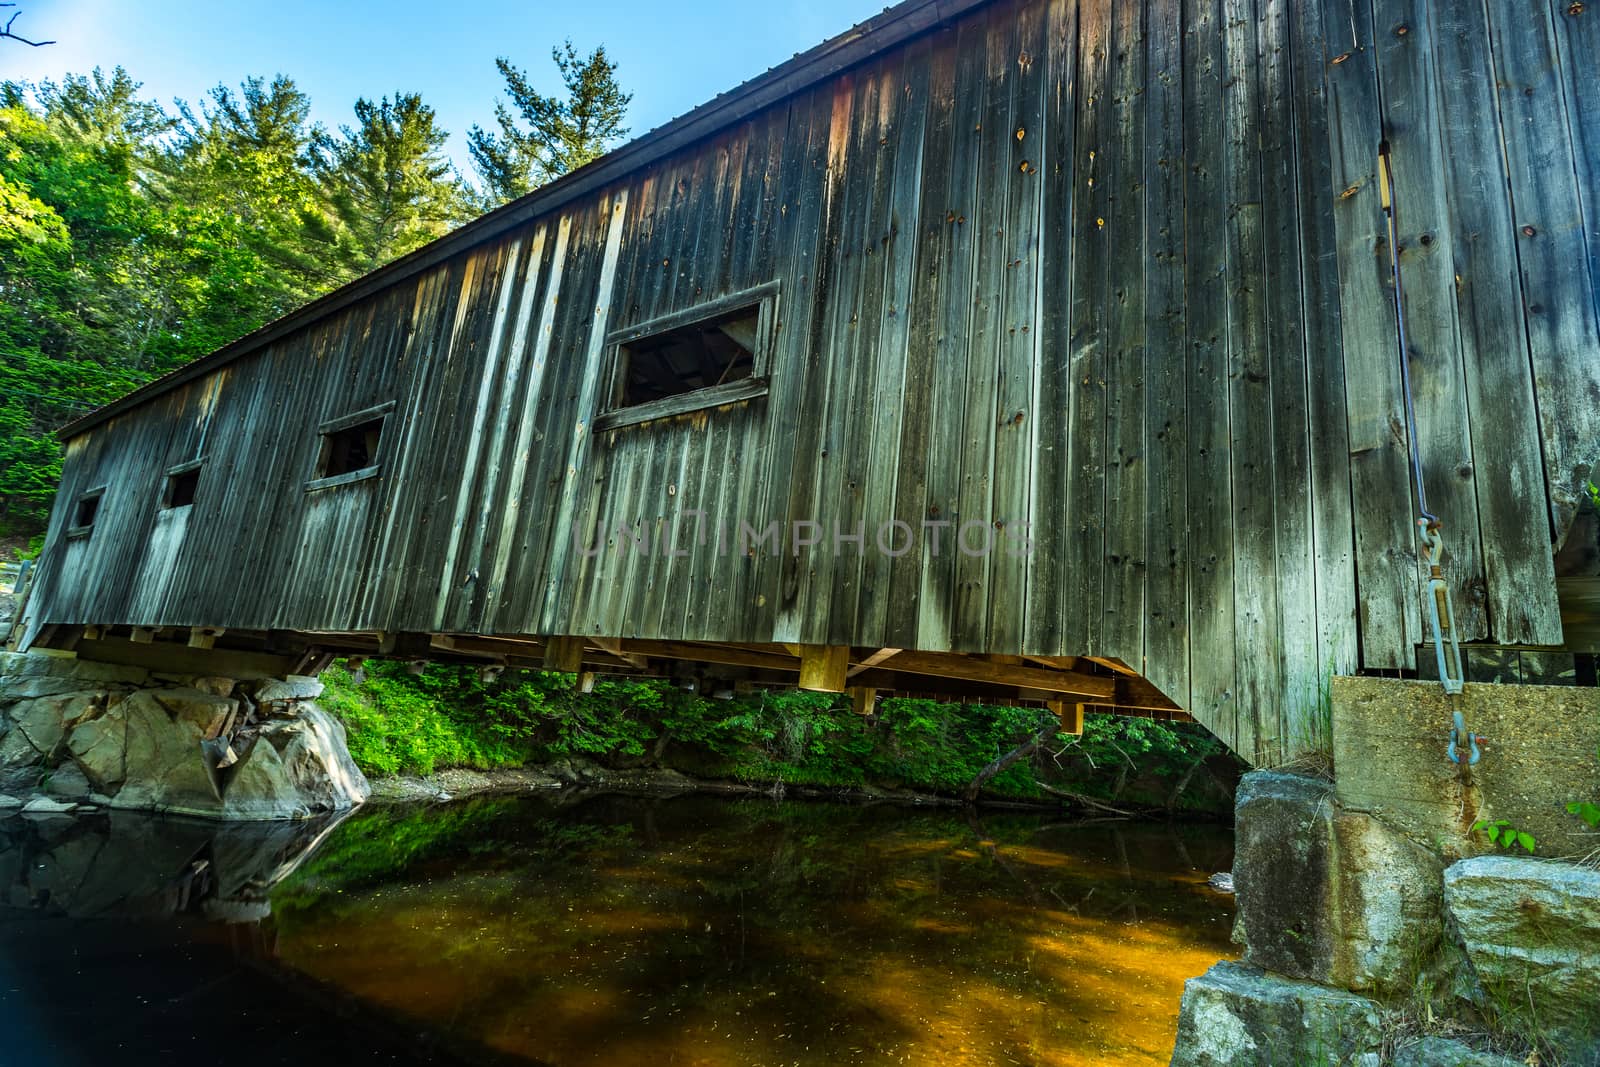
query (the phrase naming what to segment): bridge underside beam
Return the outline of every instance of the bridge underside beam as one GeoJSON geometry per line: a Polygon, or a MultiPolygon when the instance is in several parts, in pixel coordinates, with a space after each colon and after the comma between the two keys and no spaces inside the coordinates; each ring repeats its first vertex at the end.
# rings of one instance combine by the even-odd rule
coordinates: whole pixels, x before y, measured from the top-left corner
{"type": "Polygon", "coordinates": [[[1087,658],[1002,656],[862,647],[817,650],[795,645],[644,640],[576,635],[555,636],[238,630],[215,631],[207,648],[192,643],[193,627],[53,626],[44,628],[33,646],[96,660],[243,677],[316,672],[337,656],[533,669],[561,669],[582,674],[665,678],[703,692],[725,693],[743,689],[791,689],[801,685],[807,667],[823,655],[851,689],[873,689],[880,696],[914,696],[953,702],[1049,707],[1082,705],[1086,710],[1185,721],[1193,719],[1150,683],[1120,663],[1087,658]]]}

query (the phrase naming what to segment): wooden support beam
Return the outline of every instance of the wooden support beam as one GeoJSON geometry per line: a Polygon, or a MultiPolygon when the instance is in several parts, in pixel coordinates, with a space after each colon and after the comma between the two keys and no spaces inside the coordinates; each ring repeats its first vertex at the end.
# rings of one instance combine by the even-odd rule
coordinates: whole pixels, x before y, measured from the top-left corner
{"type": "Polygon", "coordinates": [[[624,651],[654,658],[679,659],[771,670],[795,672],[800,669],[800,659],[782,653],[762,652],[733,646],[664,641],[630,640],[623,644],[624,651]]]}
{"type": "Polygon", "coordinates": [[[1082,736],[1084,729],[1085,704],[1054,699],[1048,703],[1049,709],[1056,714],[1060,723],[1060,733],[1075,736],[1082,736]]]}
{"type": "Polygon", "coordinates": [[[190,649],[176,642],[153,642],[145,645],[113,638],[81,642],[78,651],[81,658],[94,661],[143,667],[152,671],[180,674],[213,675],[244,680],[282,676],[296,672],[299,656],[223,649],[190,649]]]}
{"type": "Polygon", "coordinates": [[[590,643],[596,647],[642,670],[648,668],[648,657],[625,652],[620,639],[595,637],[590,639],[590,643]]]}
{"type": "MultiPolygon", "coordinates": [[[[400,659],[410,659],[425,658],[432,650],[432,635],[425,633],[407,631],[405,632],[380,632],[378,636],[378,652],[381,656],[400,659]]],[[[281,636],[283,643],[292,643],[300,639],[298,635],[285,631],[273,631],[268,637],[281,636]]]]}
{"type": "Polygon", "coordinates": [[[1115,680],[1109,677],[997,663],[987,660],[937,653],[903,652],[884,664],[881,669],[1044,690],[1109,701],[1115,695],[1115,680]]]}
{"type": "Polygon", "coordinates": [[[811,691],[842,693],[846,687],[849,647],[840,645],[801,645],[799,688],[811,691]]]}
{"type": "Polygon", "coordinates": [[[187,647],[201,649],[210,649],[214,647],[216,638],[226,633],[224,628],[191,627],[187,647]]]}
{"type": "Polygon", "coordinates": [[[515,656],[542,658],[546,650],[546,641],[538,638],[511,638],[456,634],[431,635],[430,645],[433,649],[460,654],[496,657],[515,656]]]}
{"type": "Polygon", "coordinates": [[[581,671],[577,674],[574,688],[576,692],[587,694],[593,693],[596,682],[596,674],[592,671],[581,671]]]}
{"type": "Polygon", "coordinates": [[[881,664],[902,651],[898,648],[881,648],[851,666],[846,675],[852,677],[857,675],[864,671],[881,664]]]}
{"type": "Polygon", "coordinates": [[[564,636],[550,637],[546,642],[544,660],[545,669],[567,673],[575,673],[581,671],[584,649],[584,639],[580,637],[564,636]]]}
{"type": "Polygon", "coordinates": [[[308,648],[298,659],[292,674],[310,677],[315,677],[319,675],[330,666],[334,658],[333,653],[317,648],[308,648]]]}
{"type": "Polygon", "coordinates": [[[1134,676],[1120,676],[1115,679],[1116,688],[1113,703],[1119,706],[1155,710],[1181,710],[1180,706],[1170,699],[1151,683],[1142,678],[1134,676]]]}
{"type": "Polygon", "coordinates": [[[852,702],[852,709],[855,714],[862,716],[867,716],[875,713],[877,693],[876,688],[858,686],[849,688],[849,692],[852,702]]]}
{"type": "Polygon", "coordinates": [[[1138,672],[1128,666],[1120,660],[1108,657],[1091,657],[1084,658],[1115,673],[1138,677],[1138,672]]]}
{"type": "Polygon", "coordinates": [[[154,642],[156,636],[159,631],[153,628],[136,626],[131,628],[129,641],[136,644],[150,644],[154,642]]]}

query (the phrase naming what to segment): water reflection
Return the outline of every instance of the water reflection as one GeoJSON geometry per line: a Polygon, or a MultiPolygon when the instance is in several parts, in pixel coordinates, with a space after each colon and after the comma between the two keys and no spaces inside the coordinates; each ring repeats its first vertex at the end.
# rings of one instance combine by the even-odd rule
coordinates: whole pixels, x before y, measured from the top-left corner
{"type": "Polygon", "coordinates": [[[1055,823],[1033,815],[989,815],[979,821],[958,814],[700,799],[648,802],[612,798],[560,812],[532,800],[488,800],[422,810],[364,812],[338,828],[303,867],[273,892],[272,941],[282,963],[428,1029],[456,1033],[492,1049],[555,1064],[776,1064],[897,1063],[1152,1064],[1168,1059],[1182,981],[1230,952],[1231,903],[1203,885],[1208,873],[1229,868],[1231,838],[1217,828],[1055,823]]]}
{"type": "Polygon", "coordinates": [[[1231,836],[1221,828],[1053,822],[1050,818],[694,798],[660,801],[602,798],[574,804],[505,797],[422,808],[369,809],[340,822],[238,826],[121,814],[76,818],[0,817],[0,1064],[224,1062],[239,1065],[340,1063],[761,1064],[912,1063],[1165,1064],[1183,980],[1230,952],[1231,902],[1205,887],[1206,874],[1230,867],[1231,836]]]}

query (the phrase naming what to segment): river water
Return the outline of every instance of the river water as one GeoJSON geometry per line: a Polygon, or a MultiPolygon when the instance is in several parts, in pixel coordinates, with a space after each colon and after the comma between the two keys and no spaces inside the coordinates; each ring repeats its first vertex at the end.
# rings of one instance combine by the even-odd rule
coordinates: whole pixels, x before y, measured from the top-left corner
{"type": "Polygon", "coordinates": [[[336,824],[241,828],[130,816],[0,820],[0,1064],[90,1064],[542,1063],[555,1065],[1166,1064],[1183,981],[1231,953],[1232,903],[1204,883],[1231,863],[1231,833],[1223,827],[1070,822],[1044,815],[699,798],[556,800],[522,797],[480,799],[416,808],[368,808],[336,824]]]}

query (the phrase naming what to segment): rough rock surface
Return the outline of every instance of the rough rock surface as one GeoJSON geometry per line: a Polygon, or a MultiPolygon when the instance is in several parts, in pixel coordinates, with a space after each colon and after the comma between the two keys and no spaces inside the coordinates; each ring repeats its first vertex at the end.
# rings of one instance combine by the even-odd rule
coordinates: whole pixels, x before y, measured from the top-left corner
{"type": "Polygon", "coordinates": [[[1423,962],[1433,956],[1442,936],[1441,859],[1374,817],[1340,810],[1328,781],[1292,774],[1262,770],[1243,777],[1237,797],[1235,879],[1240,927],[1247,943],[1246,963],[1280,974],[1360,992],[1396,993],[1409,987],[1423,962]]]}
{"type": "Polygon", "coordinates": [[[1248,943],[1247,963],[1293,978],[1325,981],[1332,972],[1335,953],[1332,878],[1334,860],[1332,785],[1319,779],[1263,770],[1243,777],[1236,796],[1236,848],[1234,871],[1239,922],[1248,943]]]}
{"type": "Polygon", "coordinates": [[[63,799],[124,809],[169,811],[232,819],[288,819],[347,809],[365,801],[370,787],[348,754],[342,724],[308,701],[322,686],[312,678],[271,679],[244,687],[217,676],[152,676],[142,670],[55,657],[5,654],[0,655],[0,790],[19,793],[41,790],[63,799]]]}
{"type": "Polygon", "coordinates": [[[364,802],[370,794],[370,785],[347,752],[345,728],[335,717],[313,704],[301,704],[294,718],[266,720],[255,743],[229,780],[221,812],[224,817],[242,819],[303,818],[319,812],[341,811],[364,802]]]}
{"type": "Polygon", "coordinates": [[[1428,1037],[1398,1050],[1393,1060],[1394,1067],[1523,1067],[1523,1062],[1491,1053],[1481,1052],[1459,1042],[1437,1037],[1428,1037]]]}
{"type": "Polygon", "coordinates": [[[1379,1067],[1381,1042],[1379,1009],[1374,1002],[1350,993],[1309,983],[1275,977],[1237,963],[1221,962],[1185,985],[1171,1067],[1379,1067]]]}
{"type": "Polygon", "coordinates": [[[1371,815],[1339,811],[1333,818],[1337,880],[1333,964],[1329,977],[1334,984],[1359,992],[1404,994],[1409,991],[1417,975],[1435,959],[1444,936],[1442,893],[1443,859],[1371,815]]]}
{"type": "Polygon", "coordinates": [[[1444,894],[1451,922],[1470,963],[1481,1004],[1515,1024],[1543,1031],[1577,1060],[1600,1060],[1600,872],[1569,864],[1508,856],[1483,856],[1455,863],[1444,873],[1444,894]]]}
{"type": "Polygon", "coordinates": [[[314,700],[321,696],[324,688],[321,682],[314,678],[301,676],[291,676],[286,679],[270,679],[257,686],[254,693],[254,699],[261,704],[266,704],[293,701],[314,700]]]}
{"type": "Polygon", "coordinates": [[[23,805],[21,812],[26,815],[50,815],[70,813],[76,809],[76,804],[61,801],[45,796],[36,796],[23,805]]]}

